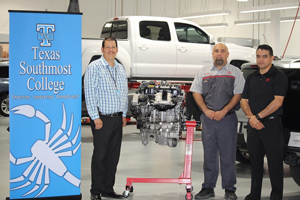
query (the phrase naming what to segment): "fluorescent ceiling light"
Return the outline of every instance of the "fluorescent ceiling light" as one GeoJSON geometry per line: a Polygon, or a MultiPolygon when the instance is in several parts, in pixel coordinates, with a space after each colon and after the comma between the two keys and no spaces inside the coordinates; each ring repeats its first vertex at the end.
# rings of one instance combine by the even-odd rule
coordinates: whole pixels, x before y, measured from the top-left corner
{"type": "Polygon", "coordinates": [[[249,0],[236,0],[239,2],[247,2],[249,0]]]}
{"type": "Polygon", "coordinates": [[[204,24],[200,25],[201,27],[206,28],[215,28],[228,27],[228,23],[218,23],[214,24],[204,24]]]}
{"type": "Polygon", "coordinates": [[[265,11],[280,10],[289,9],[298,8],[299,3],[295,2],[297,3],[289,3],[275,4],[260,6],[253,7],[249,8],[242,8],[238,10],[241,13],[246,13],[261,12],[265,11]]]}
{"type": "MultiPolygon", "coordinates": [[[[281,17],[280,22],[293,22],[295,19],[295,17],[284,17],[286,18],[282,18],[281,17]]],[[[297,17],[296,21],[300,21],[300,17],[297,17]]]]}
{"type": "Polygon", "coordinates": [[[251,20],[235,21],[234,24],[237,25],[245,25],[258,24],[262,24],[271,23],[271,20],[269,19],[264,19],[262,20],[251,20]]]}
{"type": "Polygon", "coordinates": [[[232,13],[231,12],[230,10],[222,10],[220,11],[216,11],[200,12],[196,13],[184,14],[180,15],[180,17],[176,16],[175,18],[185,19],[198,18],[204,17],[213,16],[228,15],[232,13]]]}
{"type": "MultiPolygon", "coordinates": [[[[258,20],[251,20],[235,21],[234,24],[237,25],[244,25],[259,24],[264,24],[271,23],[271,19],[262,19],[258,20]]],[[[282,18],[281,17],[280,22],[291,22],[295,20],[295,18],[293,17],[284,17],[286,18],[282,18]]],[[[296,21],[300,21],[300,17],[297,17],[296,21]]]]}

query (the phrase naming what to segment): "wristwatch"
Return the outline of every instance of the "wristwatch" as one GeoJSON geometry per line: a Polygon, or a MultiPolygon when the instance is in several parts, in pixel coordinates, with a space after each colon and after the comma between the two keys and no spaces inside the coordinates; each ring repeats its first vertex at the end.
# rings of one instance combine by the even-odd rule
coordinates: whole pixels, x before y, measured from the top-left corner
{"type": "Polygon", "coordinates": [[[262,120],[257,113],[255,116],[260,122],[262,120]]]}

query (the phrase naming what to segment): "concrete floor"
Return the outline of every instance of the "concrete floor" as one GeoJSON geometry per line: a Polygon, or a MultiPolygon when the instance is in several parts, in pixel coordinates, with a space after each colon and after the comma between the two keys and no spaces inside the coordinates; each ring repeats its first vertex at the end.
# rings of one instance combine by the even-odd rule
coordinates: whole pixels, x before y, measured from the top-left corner
{"type": "MultiPolygon", "coordinates": [[[[124,129],[124,134],[120,160],[115,187],[116,193],[123,193],[126,183],[126,177],[156,178],[178,178],[183,171],[185,145],[185,141],[181,139],[176,148],[172,148],[165,146],[161,146],[152,141],[146,147],[141,144],[139,133],[135,125],[127,125],[124,129]]],[[[127,199],[130,200],[185,200],[185,185],[173,184],[133,183],[134,190],[127,199]]],[[[3,200],[9,196],[9,134],[6,130],[9,124],[9,118],[0,116],[0,200],[3,200]]],[[[92,137],[89,125],[82,125],[82,144],[81,191],[83,200],[89,200],[90,196],[89,192],[90,186],[90,165],[92,150],[92,137]]],[[[195,140],[193,150],[192,177],[192,184],[194,189],[193,194],[199,193],[203,179],[203,167],[202,143],[195,140]]],[[[251,170],[249,165],[237,163],[237,193],[238,199],[243,199],[249,193],[250,183],[250,176],[251,170]]],[[[284,168],[285,173],[284,182],[284,200],[300,200],[300,187],[295,183],[290,175],[289,167],[285,165],[284,168]]],[[[265,166],[265,171],[262,194],[263,200],[267,200],[270,193],[270,182],[268,176],[268,171],[265,166]]],[[[215,200],[223,199],[224,191],[222,190],[219,177],[215,191],[216,195],[215,200]]],[[[199,139],[201,132],[195,131],[195,139],[199,139]]]]}

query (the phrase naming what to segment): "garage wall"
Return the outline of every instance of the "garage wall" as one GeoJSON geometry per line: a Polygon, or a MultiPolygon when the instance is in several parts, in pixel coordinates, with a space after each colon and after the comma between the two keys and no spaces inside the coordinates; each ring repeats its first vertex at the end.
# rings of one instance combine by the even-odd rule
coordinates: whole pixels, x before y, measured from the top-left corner
{"type": "MultiPolygon", "coordinates": [[[[125,15],[142,15],[165,16],[178,16],[182,14],[221,10],[231,10],[231,15],[225,16],[200,18],[191,20],[199,24],[220,23],[228,23],[229,26],[225,28],[211,28],[205,29],[216,37],[231,37],[260,39],[260,43],[270,43],[272,34],[270,24],[260,25],[250,25],[240,26],[234,25],[234,21],[241,20],[246,20],[264,18],[270,18],[270,12],[263,12],[259,14],[239,14],[237,11],[238,8],[250,7],[260,5],[269,4],[273,0],[248,0],[248,2],[238,2],[234,0],[149,0],[79,0],[80,10],[83,14],[82,21],[82,36],[89,38],[98,38],[103,25],[106,19],[116,16],[125,15]]],[[[70,0],[0,0],[0,34],[8,34],[9,30],[9,25],[8,10],[37,10],[42,11],[46,10],[51,11],[67,11],[70,0]]],[[[290,43],[285,56],[291,55],[300,57],[300,37],[300,21],[296,23],[290,43]]],[[[278,56],[282,56],[285,47],[292,27],[293,22],[280,23],[280,30],[277,31],[280,35],[280,48],[275,52],[278,56]]],[[[282,17],[294,17],[296,13],[296,8],[284,11],[280,11],[282,17]]],[[[299,2],[299,0],[281,0],[282,3],[295,2],[299,2]]]]}

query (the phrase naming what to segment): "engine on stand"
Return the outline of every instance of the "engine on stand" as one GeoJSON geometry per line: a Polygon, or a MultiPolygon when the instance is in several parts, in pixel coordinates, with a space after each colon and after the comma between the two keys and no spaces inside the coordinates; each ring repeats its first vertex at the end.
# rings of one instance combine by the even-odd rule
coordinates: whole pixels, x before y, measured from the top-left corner
{"type": "Polygon", "coordinates": [[[153,140],[157,143],[161,145],[167,145],[170,147],[176,147],[183,130],[182,121],[184,119],[183,112],[184,92],[179,85],[171,85],[166,81],[161,81],[160,85],[153,81],[148,82],[143,82],[140,86],[136,94],[134,94],[131,104],[131,111],[133,116],[137,122],[137,128],[140,129],[141,139],[143,144],[146,145],[148,144],[149,140],[153,140]]]}

